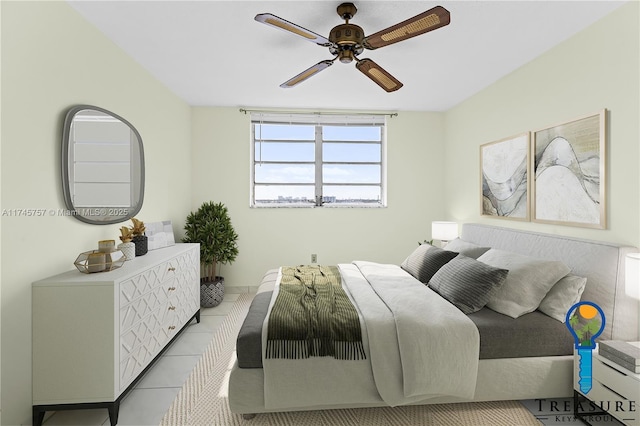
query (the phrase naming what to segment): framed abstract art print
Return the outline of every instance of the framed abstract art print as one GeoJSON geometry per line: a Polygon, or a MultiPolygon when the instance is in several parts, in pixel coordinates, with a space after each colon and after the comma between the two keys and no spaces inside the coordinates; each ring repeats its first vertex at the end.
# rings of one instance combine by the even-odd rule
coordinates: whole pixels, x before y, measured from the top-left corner
{"type": "Polygon", "coordinates": [[[530,163],[529,159],[530,143],[530,137],[528,132],[486,144],[480,146],[481,188],[481,214],[498,218],[529,221],[529,185],[530,163]]]}
{"type": "Polygon", "coordinates": [[[532,197],[532,221],[537,222],[605,229],[606,225],[606,109],[602,111],[558,125],[533,132],[532,158],[533,162],[532,197]]]}

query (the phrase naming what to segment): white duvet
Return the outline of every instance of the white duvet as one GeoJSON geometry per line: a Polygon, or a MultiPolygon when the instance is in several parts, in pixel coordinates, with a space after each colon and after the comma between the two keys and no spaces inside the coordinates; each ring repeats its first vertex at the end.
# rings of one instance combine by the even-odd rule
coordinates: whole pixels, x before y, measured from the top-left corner
{"type": "MultiPolygon", "coordinates": [[[[474,396],[477,375],[479,348],[479,334],[473,322],[454,306],[397,266],[360,261],[339,265],[343,287],[359,313],[365,350],[368,359],[355,361],[337,360],[331,357],[313,357],[305,359],[267,359],[263,350],[263,359],[265,408],[272,409],[363,403],[377,403],[383,401],[392,407],[442,396],[451,396],[470,399],[474,396]]],[[[262,347],[266,348],[267,328],[269,317],[268,313],[263,324],[262,347]]],[[[279,288],[279,275],[268,312],[275,301],[279,288]]]]}

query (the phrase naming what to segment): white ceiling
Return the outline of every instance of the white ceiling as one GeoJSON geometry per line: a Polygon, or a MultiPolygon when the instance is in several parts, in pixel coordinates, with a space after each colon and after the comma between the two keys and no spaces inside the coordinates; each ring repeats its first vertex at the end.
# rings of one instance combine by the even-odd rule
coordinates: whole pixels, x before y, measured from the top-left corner
{"type": "Polygon", "coordinates": [[[451,12],[451,25],[403,42],[372,51],[364,51],[360,58],[369,57],[401,81],[405,86],[395,93],[386,93],[350,64],[337,63],[292,89],[280,89],[280,84],[323,59],[333,59],[327,49],[285,32],[254,21],[255,14],[269,12],[326,37],[333,26],[343,23],[335,9],[342,1],[210,1],[68,1],[72,6],[152,74],[190,105],[274,108],[446,111],[604,16],[625,2],[617,1],[355,1],[358,11],[351,22],[362,27],[366,34],[371,34],[416,15],[439,4],[451,12]]]}

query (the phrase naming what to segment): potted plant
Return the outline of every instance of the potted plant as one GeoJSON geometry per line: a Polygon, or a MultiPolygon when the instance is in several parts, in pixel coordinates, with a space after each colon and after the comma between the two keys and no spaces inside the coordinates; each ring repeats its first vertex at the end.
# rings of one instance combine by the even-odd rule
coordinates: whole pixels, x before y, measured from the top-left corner
{"type": "Polygon", "coordinates": [[[119,237],[122,243],[118,245],[118,249],[122,251],[125,256],[126,260],[132,260],[135,256],[135,243],[132,242],[133,237],[133,233],[132,229],[125,226],[120,228],[121,236],[119,237]]]}
{"type": "Polygon", "coordinates": [[[131,229],[133,236],[132,241],[135,245],[135,256],[141,256],[146,254],[148,250],[148,239],[146,235],[144,235],[145,229],[146,229],[143,222],[135,218],[132,218],[133,226],[131,229]]]}
{"type": "Polygon", "coordinates": [[[226,206],[222,203],[204,202],[196,212],[191,212],[186,219],[185,228],[185,237],[181,240],[186,243],[200,243],[201,279],[201,307],[216,307],[222,300],[224,296],[224,278],[217,275],[217,267],[234,261],[238,253],[237,241],[238,237],[233,227],[226,206]]]}

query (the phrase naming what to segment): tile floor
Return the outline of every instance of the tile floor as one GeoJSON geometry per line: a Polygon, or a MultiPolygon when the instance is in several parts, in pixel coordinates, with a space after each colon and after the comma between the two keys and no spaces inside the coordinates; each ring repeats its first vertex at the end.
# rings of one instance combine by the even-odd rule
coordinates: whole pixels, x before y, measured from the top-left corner
{"type": "MultiPolygon", "coordinates": [[[[159,359],[121,403],[118,421],[118,426],[131,426],[158,425],[187,378],[211,340],[216,329],[222,322],[239,295],[227,293],[222,303],[215,308],[202,308],[201,313],[201,321],[198,325],[194,320],[159,359]]],[[[89,426],[110,425],[107,409],[61,411],[54,413],[48,413],[43,426],[61,426],[66,425],[89,426]]]]}
{"type": "MultiPolygon", "coordinates": [[[[227,293],[222,303],[214,308],[201,309],[201,323],[193,322],[170,347],[121,403],[118,422],[118,426],[135,426],[158,425],[213,336],[216,329],[222,322],[240,294],[227,293]]],[[[538,419],[545,426],[580,426],[584,424],[573,416],[571,399],[559,399],[557,400],[528,400],[522,402],[538,419]]],[[[43,426],[62,426],[66,425],[93,426],[110,425],[107,409],[89,410],[62,411],[55,413],[48,413],[43,426]]],[[[593,420],[592,426],[617,426],[621,424],[609,416],[597,416],[593,420]]]]}

